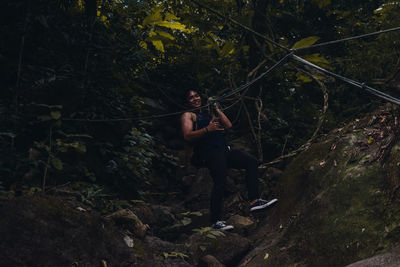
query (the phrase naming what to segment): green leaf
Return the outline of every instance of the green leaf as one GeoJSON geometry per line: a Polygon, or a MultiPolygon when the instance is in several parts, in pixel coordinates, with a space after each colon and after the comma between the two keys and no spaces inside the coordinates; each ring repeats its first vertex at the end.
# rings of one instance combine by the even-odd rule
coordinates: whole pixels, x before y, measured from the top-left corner
{"type": "Polygon", "coordinates": [[[61,116],[61,112],[59,111],[52,111],[51,110],[50,115],[53,119],[58,120],[61,116]]]}
{"type": "Polygon", "coordinates": [[[313,45],[316,42],[321,38],[317,36],[311,36],[306,38],[305,38],[295,43],[292,47],[292,49],[296,49],[313,45]]]}
{"type": "Polygon", "coordinates": [[[32,105],[40,107],[43,107],[51,109],[62,109],[63,106],[61,105],[55,105],[39,104],[32,104],[32,105]]]}
{"type": "Polygon", "coordinates": [[[146,202],[142,200],[138,200],[134,199],[135,200],[129,200],[133,203],[138,204],[145,204],[146,202]]]}
{"type": "Polygon", "coordinates": [[[139,46],[145,49],[148,49],[147,44],[146,42],[142,41],[140,41],[139,44],[139,46]]]}
{"type": "Polygon", "coordinates": [[[190,218],[186,217],[184,217],[181,221],[184,226],[185,226],[191,223],[192,221],[190,218]]]}
{"type": "Polygon", "coordinates": [[[269,258],[269,253],[266,253],[264,257],[264,261],[265,260],[269,258]]]}
{"type": "Polygon", "coordinates": [[[215,236],[226,236],[224,235],[226,234],[221,231],[213,230],[209,232],[215,236]]]}
{"type": "Polygon", "coordinates": [[[156,25],[172,29],[187,31],[189,30],[187,30],[185,25],[179,22],[162,21],[158,21],[160,22],[155,22],[156,25]]]}
{"type": "Polygon", "coordinates": [[[7,136],[11,138],[15,138],[17,136],[13,133],[9,132],[0,132],[0,136],[7,136]]]}
{"type": "Polygon", "coordinates": [[[175,20],[175,21],[180,19],[171,13],[167,12],[165,14],[165,20],[175,20]]]}
{"type": "Polygon", "coordinates": [[[233,53],[235,50],[234,44],[231,42],[227,42],[223,47],[220,52],[221,55],[223,56],[227,56],[233,53]]]}
{"type": "Polygon", "coordinates": [[[177,253],[177,254],[180,258],[184,260],[184,259],[189,257],[189,256],[183,253],[179,253],[181,252],[177,253]]]}
{"type": "Polygon", "coordinates": [[[155,32],[157,33],[157,34],[168,39],[173,40],[175,39],[172,35],[167,32],[159,30],[155,32]]]}
{"type": "Polygon", "coordinates": [[[71,143],[71,145],[77,152],[82,154],[86,153],[87,149],[86,151],[86,145],[80,142],[75,142],[71,143]]]}
{"type": "Polygon", "coordinates": [[[316,6],[317,4],[319,8],[323,8],[330,5],[331,4],[331,0],[312,0],[312,3],[316,4],[316,6]]]}
{"type": "Polygon", "coordinates": [[[53,120],[51,119],[53,118],[48,115],[40,115],[42,116],[38,116],[37,118],[42,121],[46,121],[53,120]]]}
{"type": "Polygon", "coordinates": [[[210,233],[206,235],[207,237],[212,239],[216,239],[216,236],[210,233]]]}
{"type": "Polygon", "coordinates": [[[300,82],[307,83],[312,82],[312,79],[309,77],[302,74],[298,72],[296,73],[297,81],[302,81],[300,82]]]}
{"type": "Polygon", "coordinates": [[[142,25],[143,26],[145,26],[149,24],[154,24],[154,23],[162,20],[161,12],[162,8],[160,7],[156,7],[152,9],[152,13],[150,14],[143,20],[142,25]]]}
{"type": "Polygon", "coordinates": [[[63,170],[63,165],[62,161],[58,158],[53,158],[51,161],[52,166],[56,169],[60,171],[63,170]]]}
{"type": "MultiPolygon", "coordinates": [[[[192,215],[201,217],[202,216],[204,215],[200,212],[199,211],[193,212],[188,211],[188,212],[181,213],[181,215],[186,216],[190,216],[192,215]]],[[[164,154],[163,156],[165,156],[164,154]]]]}
{"type": "Polygon", "coordinates": [[[61,132],[59,133],[61,133],[65,135],[65,136],[69,138],[73,137],[82,138],[86,138],[93,139],[93,137],[87,134],[68,134],[61,132]]]}
{"type": "Polygon", "coordinates": [[[168,257],[172,257],[176,258],[178,257],[182,259],[190,257],[189,256],[185,254],[180,252],[174,252],[176,251],[169,253],[163,252],[163,255],[166,260],[168,257]]]}
{"type": "Polygon", "coordinates": [[[211,231],[211,227],[205,227],[198,229],[198,228],[191,230],[194,232],[200,233],[201,234],[211,231]]]}
{"type": "Polygon", "coordinates": [[[247,53],[249,50],[250,46],[245,45],[240,48],[244,51],[243,52],[247,53]]]}
{"type": "Polygon", "coordinates": [[[330,62],[319,54],[320,53],[314,53],[316,54],[307,55],[303,56],[304,59],[311,62],[316,64],[325,66],[325,67],[330,64],[330,62]]]}
{"type": "Polygon", "coordinates": [[[164,46],[161,40],[156,40],[152,41],[153,44],[156,49],[161,52],[165,52],[164,46]]]}

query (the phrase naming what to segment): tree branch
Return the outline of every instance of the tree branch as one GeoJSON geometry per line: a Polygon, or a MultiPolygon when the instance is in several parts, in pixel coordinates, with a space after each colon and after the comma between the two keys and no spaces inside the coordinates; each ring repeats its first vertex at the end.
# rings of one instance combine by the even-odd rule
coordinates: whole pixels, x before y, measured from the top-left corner
{"type": "Polygon", "coordinates": [[[309,148],[316,137],[322,125],[325,118],[325,115],[328,108],[328,93],[325,84],[313,75],[307,71],[299,69],[301,71],[310,77],[319,84],[323,93],[324,100],[323,105],[323,110],[322,114],[321,114],[316,128],[314,132],[310,138],[308,139],[306,143],[305,143],[297,149],[285,155],[280,156],[277,158],[269,162],[263,164],[258,167],[261,168],[265,168],[268,166],[278,163],[284,159],[292,157],[298,154],[299,152],[307,150],[309,148]]]}

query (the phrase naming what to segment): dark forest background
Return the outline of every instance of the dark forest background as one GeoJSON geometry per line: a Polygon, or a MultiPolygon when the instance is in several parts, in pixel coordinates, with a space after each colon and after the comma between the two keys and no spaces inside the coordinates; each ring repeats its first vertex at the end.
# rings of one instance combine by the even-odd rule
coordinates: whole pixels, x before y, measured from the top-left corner
{"type": "MultiPolygon", "coordinates": [[[[261,1],[228,0],[220,1],[202,0],[202,4],[221,13],[219,15],[193,1],[89,0],[3,0],[0,5],[1,18],[0,59],[1,76],[0,107],[0,191],[5,194],[28,194],[68,183],[81,192],[82,199],[93,205],[97,197],[113,195],[121,199],[150,198],[155,186],[161,181],[174,184],[181,164],[177,158],[176,150],[183,149],[179,128],[179,115],[145,119],[137,118],[184,111],[182,94],[189,88],[199,90],[204,98],[226,94],[255,78],[288,53],[240,26],[242,24],[288,48],[297,48],[400,26],[398,1],[287,0],[261,1]]],[[[252,149],[263,164],[296,150],[309,140],[362,116],[385,102],[359,89],[290,60],[247,89],[220,102],[234,124],[229,139],[245,138],[252,141],[252,149]]],[[[385,34],[299,51],[298,55],[324,68],[396,96],[400,95],[397,76],[400,69],[399,32],[385,34]]],[[[278,162],[284,165],[290,157],[278,162]]]]}

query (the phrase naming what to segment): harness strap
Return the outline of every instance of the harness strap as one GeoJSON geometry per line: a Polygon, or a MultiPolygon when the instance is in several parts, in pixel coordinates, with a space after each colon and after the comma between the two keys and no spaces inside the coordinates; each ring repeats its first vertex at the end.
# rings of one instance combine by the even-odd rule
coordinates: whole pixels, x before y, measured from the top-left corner
{"type": "Polygon", "coordinates": [[[193,130],[197,130],[197,115],[193,112],[191,112],[191,117],[193,124],[193,130]]]}

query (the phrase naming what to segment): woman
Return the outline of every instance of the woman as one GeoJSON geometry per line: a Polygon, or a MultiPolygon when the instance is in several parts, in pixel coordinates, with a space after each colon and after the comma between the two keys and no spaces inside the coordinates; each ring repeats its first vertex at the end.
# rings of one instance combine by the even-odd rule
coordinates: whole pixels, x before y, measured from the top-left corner
{"type": "Polygon", "coordinates": [[[194,145],[194,155],[201,160],[210,171],[213,181],[213,186],[211,196],[210,217],[213,229],[226,230],[233,229],[233,226],[227,225],[221,220],[223,197],[226,185],[227,173],[227,168],[246,169],[246,183],[248,191],[248,197],[251,211],[262,209],[267,207],[277,201],[277,199],[267,201],[259,198],[258,187],[258,161],[253,157],[247,153],[236,149],[231,149],[228,145],[223,133],[227,129],[231,128],[232,124],[228,117],[217,107],[215,109],[217,116],[211,117],[207,114],[201,111],[202,101],[200,96],[196,90],[189,90],[186,95],[186,101],[189,108],[198,110],[191,112],[185,112],[181,117],[181,125],[184,139],[194,145]]]}

